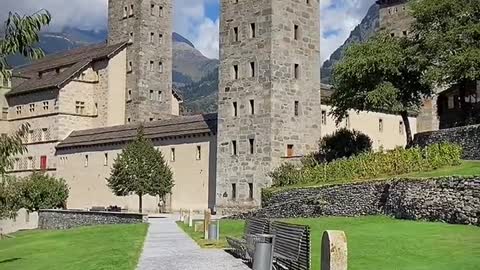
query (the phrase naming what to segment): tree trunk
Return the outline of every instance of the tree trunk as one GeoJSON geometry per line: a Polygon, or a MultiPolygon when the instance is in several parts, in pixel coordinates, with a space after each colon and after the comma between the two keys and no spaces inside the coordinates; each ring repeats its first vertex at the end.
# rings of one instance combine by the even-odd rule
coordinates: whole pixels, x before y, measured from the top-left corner
{"type": "Polygon", "coordinates": [[[143,194],[139,194],[138,197],[139,195],[139,213],[142,213],[143,196],[143,194]]]}
{"type": "Polygon", "coordinates": [[[409,120],[408,112],[406,111],[404,111],[400,113],[403,120],[405,129],[406,140],[407,144],[406,146],[407,148],[412,146],[413,144],[413,140],[411,128],[409,120]]]}

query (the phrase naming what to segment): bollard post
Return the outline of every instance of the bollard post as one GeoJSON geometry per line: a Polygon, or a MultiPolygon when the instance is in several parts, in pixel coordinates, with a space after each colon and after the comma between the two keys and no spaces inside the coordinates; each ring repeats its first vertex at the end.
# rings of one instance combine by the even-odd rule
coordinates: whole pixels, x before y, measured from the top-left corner
{"type": "Polygon", "coordinates": [[[193,227],[193,214],[192,209],[189,210],[188,223],[190,228],[193,227]]]}
{"type": "Polygon", "coordinates": [[[180,209],[180,216],[179,221],[181,222],[185,221],[183,219],[183,209],[180,209]]]}
{"type": "Polygon", "coordinates": [[[209,227],[211,220],[211,214],[209,210],[206,210],[204,213],[204,239],[207,240],[208,240],[208,233],[209,227]]]}
{"type": "Polygon", "coordinates": [[[322,241],[321,260],[321,270],[348,270],[348,260],[347,239],[344,231],[325,231],[323,235],[322,241]]]}

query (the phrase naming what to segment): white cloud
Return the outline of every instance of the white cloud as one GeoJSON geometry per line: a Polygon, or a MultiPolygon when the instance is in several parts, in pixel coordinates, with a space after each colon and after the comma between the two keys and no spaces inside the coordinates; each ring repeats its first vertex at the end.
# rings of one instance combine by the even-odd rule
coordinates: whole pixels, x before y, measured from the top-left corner
{"type": "MultiPolygon", "coordinates": [[[[73,26],[85,29],[94,29],[105,28],[107,24],[107,12],[108,0],[1,0],[0,20],[5,20],[8,11],[14,11],[25,14],[31,14],[43,8],[48,10],[54,15],[50,30],[56,31],[60,30],[65,26],[73,26]]],[[[207,57],[218,58],[219,30],[219,21],[207,17],[206,4],[219,3],[219,0],[174,0],[174,30],[188,39],[207,57]]],[[[321,60],[326,60],[333,51],[344,42],[352,30],[361,20],[375,0],[321,0],[321,60]]]]}

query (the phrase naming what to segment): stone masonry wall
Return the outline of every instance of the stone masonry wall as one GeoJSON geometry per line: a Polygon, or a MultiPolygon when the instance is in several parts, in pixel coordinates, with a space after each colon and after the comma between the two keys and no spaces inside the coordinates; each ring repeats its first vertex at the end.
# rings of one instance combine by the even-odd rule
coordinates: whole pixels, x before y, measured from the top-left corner
{"type": "Polygon", "coordinates": [[[272,184],[267,174],[281,163],[287,161],[287,145],[293,145],[293,155],[298,156],[312,152],[320,137],[320,72],[319,1],[289,0],[245,0],[239,1],[221,0],[220,36],[219,103],[217,182],[217,206],[221,214],[258,207],[261,203],[261,189],[272,184]],[[297,78],[293,75],[297,63],[297,78]],[[236,68],[239,76],[234,77],[236,68]],[[237,150],[233,153],[234,144],[237,150]]]}
{"type": "Polygon", "coordinates": [[[147,215],[142,214],[107,212],[95,212],[67,210],[40,210],[39,213],[38,228],[41,229],[51,230],[62,229],[67,229],[85,226],[103,225],[112,224],[132,224],[143,223],[148,221],[147,215]]]}
{"type": "Polygon", "coordinates": [[[291,190],[279,193],[264,201],[264,208],[241,216],[242,217],[250,216],[276,218],[317,217],[326,216],[357,216],[387,214],[400,219],[438,221],[456,224],[468,224],[480,226],[480,177],[464,178],[450,177],[423,181],[409,179],[341,185],[317,188],[291,190]]]}
{"type": "Polygon", "coordinates": [[[463,158],[469,160],[480,160],[480,125],[471,125],[473,126],[468,126],[441,130],[429,132],[420,133],[416,134],[414,140],[414,144],[423,147],[433,144],[445,142],[454,143],[458,144],[463,147],[463,158]]]}

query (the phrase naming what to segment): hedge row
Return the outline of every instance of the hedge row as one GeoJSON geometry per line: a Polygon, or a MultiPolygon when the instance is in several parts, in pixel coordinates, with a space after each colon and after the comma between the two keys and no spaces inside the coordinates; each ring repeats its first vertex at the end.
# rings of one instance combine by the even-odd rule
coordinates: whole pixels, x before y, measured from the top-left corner
{"type": "MultiPolygon", "coordinates": [[[[417,147],[408,149],[398,148],[387,152],[365,153],[351,158],[338,160],[324,164],[308,165],[298,168],[288,164],[283,165],[270,174],[273,180],[273,187],[279,187],[300,184],[314,184],[346,182],[357,180],[372,179],[383,177],[387,177],[414,172],[430,171],[441,167],[459,165],[461,162],[461,158],[463,150],[459,145],[444,143],[442,144],[437,144],[422,148],[417,147]]],[[[312,164],[308,162],[304,164],[312,164]]]]}

